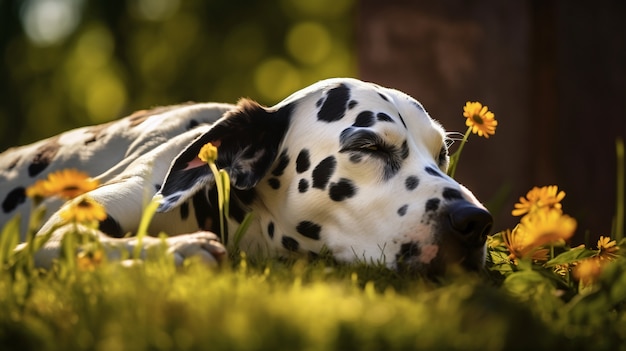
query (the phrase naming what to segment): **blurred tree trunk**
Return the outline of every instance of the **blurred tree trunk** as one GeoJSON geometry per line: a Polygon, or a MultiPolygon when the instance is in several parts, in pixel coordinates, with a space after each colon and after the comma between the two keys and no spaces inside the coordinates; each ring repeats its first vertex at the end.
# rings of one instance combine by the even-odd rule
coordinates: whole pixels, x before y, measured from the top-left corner
{"type": "MultiPolygon", "coordinates": [[[[18,93],[7,85],[0,83],[0,93],[3,97],[0,101],[4,102],[0,106],[0,139],[6,141],[9,146],[16,142],[20,131],[23,127],[26,121],[22,118],[17,118],[20,114],[21,108],[18,93]]],[[[0,1],[0,33],[0,52],[4,53],[2,49],[10,46],[12,38],[18,35],[21,31],[19,23],[19,4],[12,1],[0,1]]],[[[7,65],[0,64],[0,82],[8,82],[12,80],[10,69],[7,65]]],[[[0,59],[6,60],[5,54],[0,59]]],[[[0,152],[5,151],[0,146],[0,152]]]]}
{"type": "Polygon", "coordinates": [[[495,0],[455,1],[385,1],[365,0],[358,3],[357,38],[361,78],[405,91],[422,102],[433,118],[440,120],[448,131],[466,131],[461,109],[466,101],[479,101],[489,106],[500,122],[496,134],[486,140],[473,135],[463,154],[456,177],[492,209],[496,218],[495,231],[511,227],[518,221],[510,215],[513,204],[533,186],[556,184],[568,193],[564,202],[565,212],[577,218],[579,225],[577,241],[582,242],[586,230],[593,238],[610,233],[615,207],[615,139],[626,134],[626,71],[625,26],[622,21],[625,3],[619,0],[603,0],[591,6],[579,2],[538,0],[505,2],[495,0]]]}

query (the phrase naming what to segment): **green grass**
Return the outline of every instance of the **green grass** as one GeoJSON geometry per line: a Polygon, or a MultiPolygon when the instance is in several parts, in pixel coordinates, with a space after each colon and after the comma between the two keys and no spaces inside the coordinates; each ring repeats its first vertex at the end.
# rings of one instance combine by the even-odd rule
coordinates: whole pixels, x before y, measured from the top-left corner
{"type": "Polygon", "coordinates": [[[455,349],[462,350],[563,349],[624,350],[626,337],[626,262],[621,259],[608,266],[595,289],[568,301],[555,295],[557,291],[549,281],[521,275],[516,283],[500,284],[498,279],[463,275],[435,284],[373,266],[341,266],[322,260],[310,262],[267,260],[255,263],[237,257],[220,269],[210,269],[193,260],[179,270],[163,255],[130,267],[115,262],[102,264],[93,271],[68,270],[62,262],[49,272],[8,268],[0,274],[0,350],[11,350],[342,350],[351,349],[364,350],[455,349]]]}

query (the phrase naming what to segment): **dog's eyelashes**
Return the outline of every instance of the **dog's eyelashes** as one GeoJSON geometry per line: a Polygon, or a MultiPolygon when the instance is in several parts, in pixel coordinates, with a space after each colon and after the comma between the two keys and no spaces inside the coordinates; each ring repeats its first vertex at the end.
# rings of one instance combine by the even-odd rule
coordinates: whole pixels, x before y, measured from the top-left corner
{"type": "Polygon", "coordinates": [[[361,138],[353,140],[342,148],[341,148],[340,152],[350,152],[377,153],[389,152],[390,148],[386,146],[381,142],[377,141],[372,138],[361,138]]]}
{"type": "Polygon", "coordinates": [[[464,135],[463,133],[455,131],[449,131],[445,133],[447,139],[455,140],[459,140],[463,139],[464,135]]]}
{"type": "Polygon", "coordinates": [[[386,152],[386,150],[381,146],[377,144],[367,144],[365,145],[353,146],[349,147],[345,147],[340,150],[340,152],[356,152],[371,153],[375,153],[386,152]]]}
{"type": "Polygon", "coordinates": [[[374,152],[378,152],[382,150],[382,147],[376,144],[369,144],[371,145],[366,145],[362,147],[361,146],[361,150],[369,151],[374,152]]]}
{"type": "Polygon", "coordinates": [[[448,150],[447,146],[442,148],[437,158],[438,164],[440,167],[446,162],[448,155],[448,150]]]}
{"type": "Polygon", "coordinates": [[[369,143],[360,146],[354,151],[358,151],[371,154],[387,154],[391,152],[389,147],[379,143],[369,143]]]}
{"type": "Polygon", "coordinates": [[[445,143],[447,148],[449,148],[455,141],[459,141],[463,139],[464,138],[464,134],[459,132],[446,132],[445,137],[444,143],[445,143]]]}

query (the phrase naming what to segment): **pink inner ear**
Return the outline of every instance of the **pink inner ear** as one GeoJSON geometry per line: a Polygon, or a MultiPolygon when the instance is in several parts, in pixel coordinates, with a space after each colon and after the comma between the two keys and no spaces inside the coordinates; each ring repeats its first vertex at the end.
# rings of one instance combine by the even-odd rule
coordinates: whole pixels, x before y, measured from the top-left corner
{"type": "MultiPolygon", "coordinates": [[[[182,170],[187,170],[205,166],[207,163],[203,161],[196,156],[194,159],[187,163],[187,166],[182,170]]],[[[216,140],[211,142],[211,144],[217,148],[221,145],[221,140],[216,140]]]]}
{"type": "Polygon", "coordinates": [[[187,163],[187,166],[182,170],[187,170],[196,168],[207,165],[207,163],[201,160],[197,157],[194,158],[194,159],[187,163]]]}

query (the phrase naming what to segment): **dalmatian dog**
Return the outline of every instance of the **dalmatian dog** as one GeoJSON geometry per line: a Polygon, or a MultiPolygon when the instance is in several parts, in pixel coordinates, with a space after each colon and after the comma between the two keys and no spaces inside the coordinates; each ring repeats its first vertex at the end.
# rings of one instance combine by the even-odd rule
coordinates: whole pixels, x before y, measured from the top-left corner
{"type": "MultiPolygon", "coordinates": [[[[225,259],[227,247],[233,249],[232,235],[248,213],[254,214],[248,229],[237,245],[247,253],[283,257],[329,253],[339,262],[359,262],[383,264],[392,269],[442,275],[452,265],[479,271],[484,263],[486,237],[491,229],[492,217],[471,192],[445,174],[449,161],[446,133],[440,124],[431,118],[419,102],[402,92],[352,78],[335,78],[321,81],[295,93],[273,107],[265,107],[249,99],[241,99],[238,104],[198,103],[155,108],[106,124],[76,129],[30,145],[9,149],[0,155],[0,225],[19,214],[24,232],[32,206],[24,190],[51,172],[69,168],[81,169],[102,184],[87,194],[106,208],[107,217],[92,234],[97,235],[111,258],[120,257],[120,251],[132,252],[139,244],[143,254],[152,247],[164,244],[178,264],[192,255],[217,264],[225,259]],[[218,148],[217,166],[228,172],[231,182],[230,216],[224,233],[220,232],[215,180],[207,164],[198,159],[199,150],[209,142],[218,148]],[[154,195],[161,202],[149,228],[149,234],[168,233],[168,238],[146,237],[141,244],[132,234],[136,232],[144,207],[154,195]],[[218,240],[225,233],[225,243],[218,240]]],[[[45,203],[49,214],[38,235],[54,230],[50,239],[36,254],[36,263],[46,268],[60,255],[60,243],[65,231],[58,212],[67,204],[53,197],[45,203]]]]}

